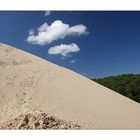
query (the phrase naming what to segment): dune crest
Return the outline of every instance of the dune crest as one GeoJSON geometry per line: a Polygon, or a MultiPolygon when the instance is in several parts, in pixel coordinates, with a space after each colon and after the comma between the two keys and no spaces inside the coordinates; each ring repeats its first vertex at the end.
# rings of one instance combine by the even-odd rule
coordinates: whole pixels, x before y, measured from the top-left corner
{"type": "Polygon", "coordinates": [[[97,129],[107,128],[110,129],[125,129],[140,128],[140,104],[137,103],[115,92],[92,81],[72,71],[49,62],[38,57],[23,51],[10,46],[4,44],[0,44],[0,109],[0,123],[7,122],[19,116],[28,110],[42,110],[43,112],[51,114],[56,117],[63,120],[75,122],[80,122],[81,126],[84,126],[84,128],[97,129]]]}

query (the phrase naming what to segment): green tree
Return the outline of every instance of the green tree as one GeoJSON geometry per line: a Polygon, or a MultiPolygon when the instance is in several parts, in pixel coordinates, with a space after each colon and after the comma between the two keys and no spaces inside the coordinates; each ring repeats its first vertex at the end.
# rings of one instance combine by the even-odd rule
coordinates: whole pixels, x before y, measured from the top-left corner
{"type": "Polygon", "coordinates": [[[122,74],[124,75],[111,76],[103,78],[97,79],[91,79],[98,83],[111,89],[127,97],[140,103],[140,74],[122,74]]]}

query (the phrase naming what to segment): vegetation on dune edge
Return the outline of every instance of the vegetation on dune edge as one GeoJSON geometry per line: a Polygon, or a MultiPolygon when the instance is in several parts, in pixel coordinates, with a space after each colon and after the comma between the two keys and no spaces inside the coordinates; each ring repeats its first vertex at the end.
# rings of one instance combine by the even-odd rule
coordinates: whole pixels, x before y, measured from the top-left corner
{"type": "Polygon", "coordinates": [[[111,76],[103,78],[95,79],[90,79],[100,84],[117,92],[139,103],[140,103],[140,74],[121,74],[123,75],[111,76]]]}

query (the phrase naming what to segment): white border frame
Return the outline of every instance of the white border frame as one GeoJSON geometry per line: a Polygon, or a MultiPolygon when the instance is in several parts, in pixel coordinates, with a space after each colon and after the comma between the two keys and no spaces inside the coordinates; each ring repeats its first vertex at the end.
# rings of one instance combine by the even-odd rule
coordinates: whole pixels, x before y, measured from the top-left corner
{"type": "MultiPolygon", "coordinates": [[[[1,11],[18,10],[31,10],[29,11],[36,10],[42,10],[40,11],[47,10],[112,10],[110,11],[119,10],[140,10],[140,0],[68,0],[37,0],[0,0],[0,9],[1,11]]],[[[11,139],[18,140],[28,140],[26,139],[32,140],[30,139],[39,140],[59,140],[57,139],[64,140],[139,140],[140,138],[140,130],[87,130],[82,130],[66,131],[60,130],[62,131],[54,130],[45,130],[37,131],[39,130],[29,131],[22,131],[16,130],[18,131],[12,130],[1,130],[0,133],[0,139],[9,140],[13,140],[11,139]]]]}
{"type": "Polygon", "coordinates": [[[11,139],[18,140],[54,140],[90,140],[139,140],[140,138],[140,131],[138,130],[133,131],[129,130],[109,130],[111,131],[105,130],[40,130],[23,130],[25,131],[17,130],[4,130],[0,131],[0,138],[6,140],[13,140],[11,139]]]}
{"type": "Polygon", "coordinates": [[[140,10],[140,1],[138,0],[0,0],[0,10],[140,10]]]}

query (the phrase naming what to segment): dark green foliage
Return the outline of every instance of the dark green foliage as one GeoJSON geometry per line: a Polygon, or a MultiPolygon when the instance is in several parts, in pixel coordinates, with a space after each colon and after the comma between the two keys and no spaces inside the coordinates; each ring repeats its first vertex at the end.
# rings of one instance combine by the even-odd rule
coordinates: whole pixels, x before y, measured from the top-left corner
{"type": "Polygon", "coordinates": [[[124,75],[111,76],[103,78],[97,79],[91,79],[94,81],[98,83],[115,91],[133,100],[135,100],[135,101],[140,103],[140,74],[122,74],[124,75]]]}

